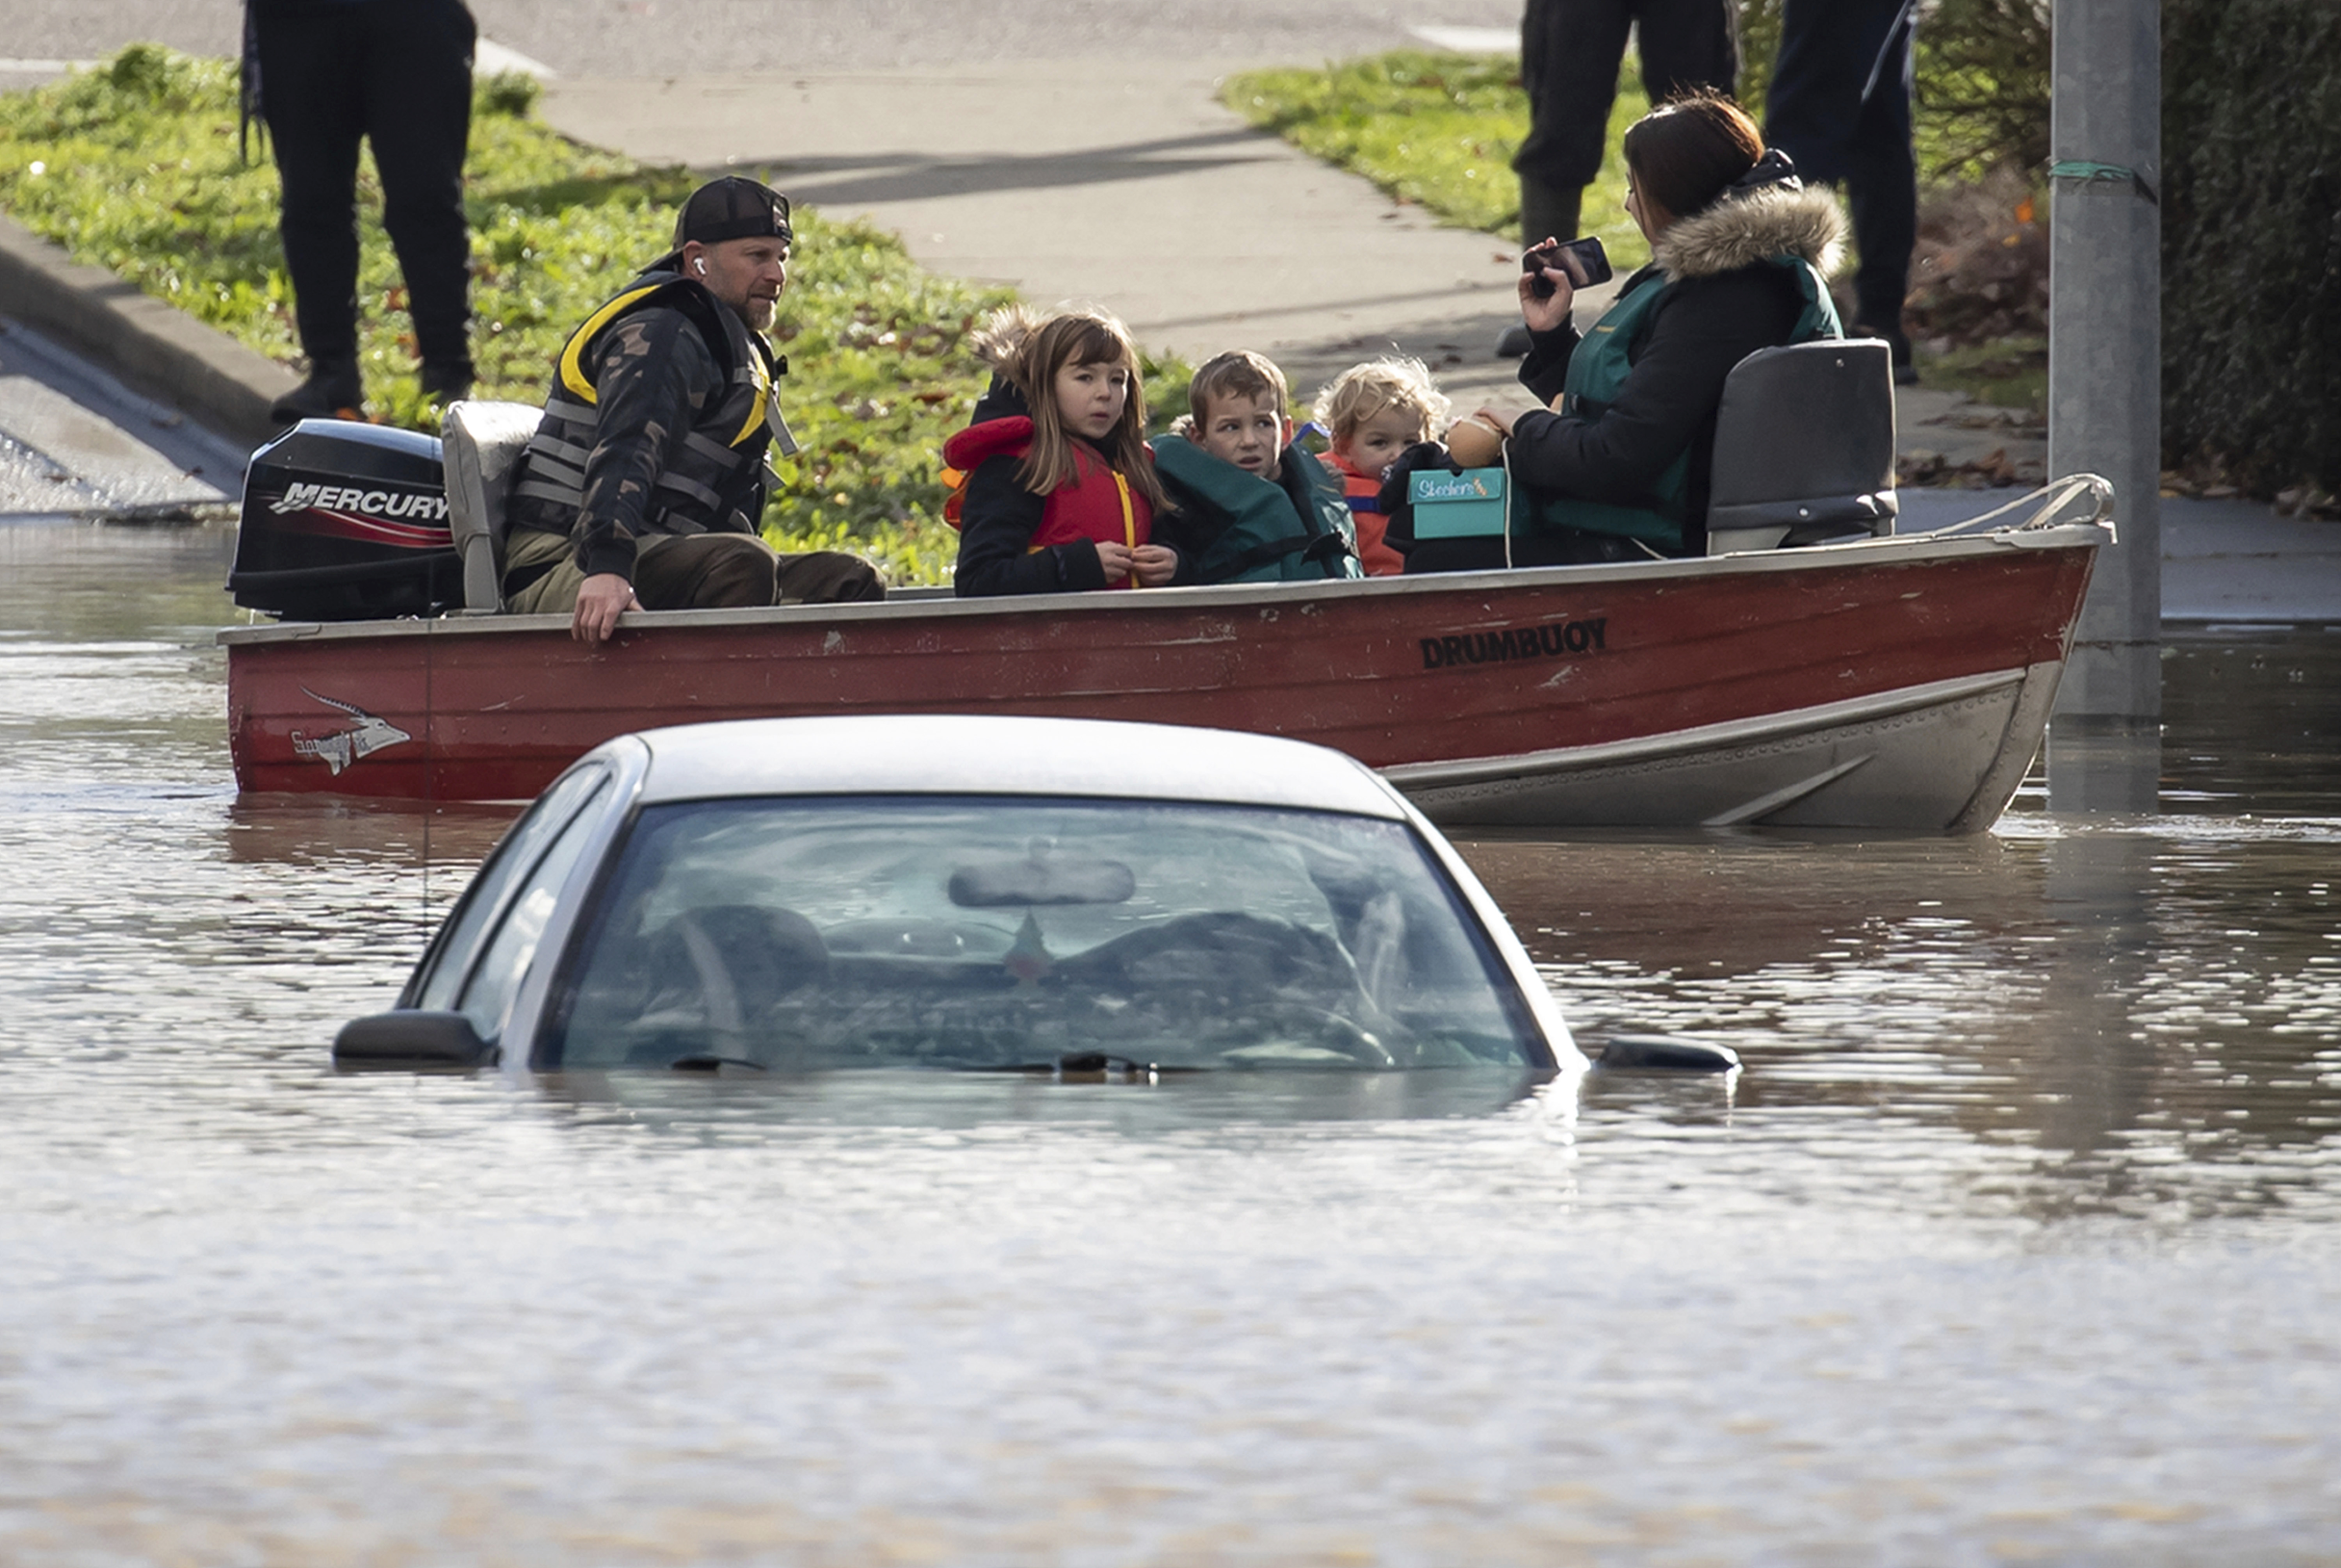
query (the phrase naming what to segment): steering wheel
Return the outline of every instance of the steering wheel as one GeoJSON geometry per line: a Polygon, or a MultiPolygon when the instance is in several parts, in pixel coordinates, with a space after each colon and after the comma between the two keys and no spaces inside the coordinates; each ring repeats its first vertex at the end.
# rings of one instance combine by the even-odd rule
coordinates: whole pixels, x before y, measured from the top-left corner
{"type": "Polygon", "coordinates": [[[818,930],[802,916],[792,910],[754,905],[722,905],[686,911],[670,922],[667,932],[697,978],[710,1029],[737,1034],[784,996],[826,975],[829,958],[818,930]]]}

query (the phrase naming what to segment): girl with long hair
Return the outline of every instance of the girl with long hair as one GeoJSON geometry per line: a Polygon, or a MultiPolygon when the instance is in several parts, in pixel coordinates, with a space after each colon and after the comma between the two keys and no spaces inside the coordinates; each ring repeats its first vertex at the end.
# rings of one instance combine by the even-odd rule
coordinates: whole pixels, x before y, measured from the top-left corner
{"type": "Polygon", "coordinates": [[[946,464],[968,477],[947,515],[961,531],[954,588],[961,597],[1165,585],[1180,567],[1176,551],[1152,540],[1154,519],[1170,509],[1144,438],[1146,413],[1136,351],[1122,323],[1100,311],[1071,309],[1042,319],[1014,306],[994,314],[975,337],[977,351],[996,371],[971,426],[952,435],[943,445],[946,464]]]}

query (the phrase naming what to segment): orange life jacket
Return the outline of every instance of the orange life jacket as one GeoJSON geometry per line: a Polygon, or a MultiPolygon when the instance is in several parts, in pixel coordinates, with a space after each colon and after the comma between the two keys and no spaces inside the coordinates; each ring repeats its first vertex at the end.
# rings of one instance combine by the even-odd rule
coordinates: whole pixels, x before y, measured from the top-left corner
{"type": "Polygon", "coordinates": [[[1399,575],[1403,572],[1404,560],[1384,539],[1388,521],[1378,501],[1381,480],[1362,473],[1332,451],[1326,452],[1319,460],[1340,475],[1356,531],[1360,561],[1367,576],[1399,575]]]}

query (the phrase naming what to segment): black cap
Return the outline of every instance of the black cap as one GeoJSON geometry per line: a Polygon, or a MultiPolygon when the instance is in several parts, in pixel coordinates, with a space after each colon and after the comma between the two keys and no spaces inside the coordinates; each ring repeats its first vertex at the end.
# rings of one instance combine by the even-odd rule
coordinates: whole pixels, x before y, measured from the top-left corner
{"type": "Polygon", "coordinates": [[[792,244],[789,199],[759,182],[730,175],[702,186],[686,200],[678,216],[671,251],[653,269],[675,263],[686,243],[712,243],[726,240],[752,237],[775,237],[792,244]]]}

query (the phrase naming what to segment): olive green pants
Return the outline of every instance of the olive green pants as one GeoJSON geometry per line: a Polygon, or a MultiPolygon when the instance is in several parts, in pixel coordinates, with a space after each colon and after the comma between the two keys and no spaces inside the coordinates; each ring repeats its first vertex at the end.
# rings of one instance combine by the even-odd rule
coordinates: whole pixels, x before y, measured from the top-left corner
{"type": "MultiPolygon", "coordinates": [[[[874,566],[856,556],[836,551],[782,555],[758,538],[742,533],[713,532],[691,535],[655,534],[639,541],[632,581],[643,608],[654,610],[876,600],[884,598],[884,582],[874,566]]],[[[507,578],[552,561],[552,568],[508,597],[507,609],[512,613],[572,613],[583,576],[573,559],[572,541],[567,535],[523,530],[507,539],[503,556],[507,578]]]]}

